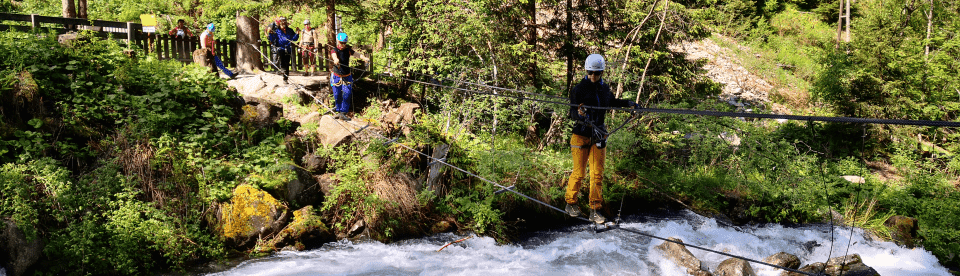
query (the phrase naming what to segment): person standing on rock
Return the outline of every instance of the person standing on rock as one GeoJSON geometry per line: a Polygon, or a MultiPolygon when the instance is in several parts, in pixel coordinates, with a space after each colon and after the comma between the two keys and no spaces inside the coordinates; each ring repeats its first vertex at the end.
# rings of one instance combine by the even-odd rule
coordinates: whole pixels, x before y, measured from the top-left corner
{"type": "Polygon", "coordinates": [[[350,57],[356,53],[351,46],[347,45],[348,39],[347,33],[340,33],[336,34],[337,44],[330,52],[334,65],[330,80],[335,100],[334,111],[337,112],[334,118],[346,120],[350,118],[346,114],[350,112],[353,80],[352,73],[350,66],[350,57]]]}
{"type": "Polygon", "coordinates": [[[311,28],[309,19],[303,21],[304,29],[300,33],[300,39],[299,46],[301,53],[305,72],[306,70],[306,75],[310,75],[316,71],[316,40],[317,36],[315,30],[311,28]]]}
{"type": "Polygon", "coordinates": [[[279,64],[284,81],[288,81],[290,62],[290,58],[293,45],[292,43],[299,39],[298,31],[291,30],[285,17],[280,17],[276,22],[277,28],[272,31],[268,37],[271,45],[273,45],[279,60],[279,64]]]}
{"type": "Polygon", "coordinates": [[[585,170],[588,163],[590,168],[589,205],[591,211],[588,219],[601,225],[607,220],[598,211],[603,205],[602,187],[607,133],[605,123],[605,115],[608,109],[598,109],[589,107],[639,107],[636,103],[627,100],[617,99],[611,91],[609,86],[601,77],[605,68],[605,62],[603,56],[598,54],[590,54],[584,64],[587,74],[572,90],[570,96],[571,107],[570,116],[575,122],[570,142],[574,166],[566,189],[565,200],[567,204],[565,209],[570,216],[577,217],[582,214],[578,206],[578,196],[582,181],[585,176],[585,170]]]}
{"type": "Polygon", "coordinates": [[[218,68],[225,73],[228,77],[232,79],[236,78],[236,75],[224,66],[221,59],[216,55],[216,42],[214,39],[214,33],[216,28],[214,24],[210,23],[205,31],[200,36],[201,47],[209,50],[209,54],[212,58],[218,68]]]}

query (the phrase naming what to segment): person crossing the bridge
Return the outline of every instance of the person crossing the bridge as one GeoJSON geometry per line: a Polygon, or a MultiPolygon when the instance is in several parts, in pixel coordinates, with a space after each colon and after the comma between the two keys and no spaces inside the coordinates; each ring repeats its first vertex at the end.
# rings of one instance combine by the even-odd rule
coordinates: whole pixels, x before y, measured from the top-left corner
{"type": "Polygon", "coordinates": [[[352,71],[350,65],[350,57],[356,53],[351,46],[347,45],[348,37],[346,33],[341,32],[336,35],[337,45],[332,49],[330,53],[333,64],[332,72],[330,80],[335,100],[334,111],[337,113],[334,118],[348,120],[347,112],[350,112],[353,80],[352,71]]]}
{"type": "Polygon", "coordinates": [[[588,107],[638,107],[636,103],[627,100],[617,99],[611,91],[609,86],[601,77],[605,68],[605,62],[603,56],[598,54],[592,54],[587,57],[584,66],[587,74],[572,90],[570,96],[571,107],[570,116],[575,122],[570,142],[574,166],[565,192],[566,210],[569,215],[575,217],[580,216],[581,212],[577,204],[582,180],[585,176],[585,170],[588,164],[590,168],[589,204],[590,210],[589,219],[596,223],[603,223],[607,220],[598,212],[603,203],[602,185],[607,134],[605,123],[605,114],[608,110],[588,107]]]}
{"type": "Polygon", "coordinates": [[[208,49],[209,59],[211,56],[216,66],[222,71],[230,78],[232,79],[236,78],[236,74],[229,70],[224,66],[222,61],[219,56],[216,55],[216,42],[214,39],[214,33],[216,29],[215,25],[213,23],[209,23],[205,31],[201,34],[200,38],[201,48],[205,48],[208,49]]]}

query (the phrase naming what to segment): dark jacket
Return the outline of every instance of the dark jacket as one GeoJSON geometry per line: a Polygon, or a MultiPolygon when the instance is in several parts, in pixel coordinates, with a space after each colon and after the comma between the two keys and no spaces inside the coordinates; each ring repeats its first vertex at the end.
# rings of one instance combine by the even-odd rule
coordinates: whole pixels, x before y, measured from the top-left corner
{"type": "MultiPolygon", "coordinates": [[[[607,107],[630,107],[633,103],[627,100],[617,99],[610,89],[609,85],[603,80],[594,83],[585,77],[572,89],[570,97],[570,102],[575,105],[607,107]]],[[[570,109],[570,118],[576,121],[573,129],[573,133],[579,135],[589,137],[595,142],[603,141],[607,137],[601,137],[600,133],[594,130],[589,124],[585,123],[586,120],[591,120],[594,126],[601,128],[602,133],[606,133],[605,116],[608,110],[600,109],[586,108],[585,116],[580,116],[578,112],[578,107],[572,106],[570,109]]]]}
{"type": "Polygon", "coordinates": [[[285,31],[281,28],[277,28],[268,35],[268,39],[271,45],[278,48],[278,50],[285,52],[287,54],[289,54],[292,46],[290,42],[299,40],[299,35],[293,30],[289,28],[286,28],[285,31]]]}

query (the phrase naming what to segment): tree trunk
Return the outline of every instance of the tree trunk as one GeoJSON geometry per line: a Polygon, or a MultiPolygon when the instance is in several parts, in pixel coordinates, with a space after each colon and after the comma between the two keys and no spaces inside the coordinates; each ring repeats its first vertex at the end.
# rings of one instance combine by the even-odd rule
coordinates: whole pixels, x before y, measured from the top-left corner
{"type": "Polygon", "coordinates": [[[252,73],[263,70],[263,65],[260,54],[257,50],[261,45],[259,40],[260,34],[258,20],[247,16],[237,16],[237,40],[238,48],[236,60],[237,60],[237,68],[242,72],[247,72],[252,73]]]}
{"type": "MultiPolygon", "coordinates": [[[[538,35],[537,12],[537,0],[529,0],[524,8],[528,18],[526,26],[528,27],[527,44],[531,46],[533,52],[538,52],[537,44],[539,33],[538,35]]],[[[540,70],[537,60],[534,60],[528,72],[528,73],[533,79],[533,84],[536,89],[542,89],[543,83],[539,75],[540,70]]]]}
{"type": "MultiPolygon", "coordinates": [[[[326,8],[326,14],[327,20],[325,28],[327,33],[327,44],[331,46],[328,47],[335,47],[332,45],[336,45],[336,9],[335,11],[336,4],[335,0],[325,0],[326,8]]],[[[322,53],[324,60],[329,59],[329,54],[330,48],[324,47],[322,53]]],[[[326,62],[328,70],[332,71],[334,65],[330,62],[326,62]]]]}
{"type": "Polygon", "coordinates": [[[851,19],[850,5],[851,0],[845,0],[846,4],[846,14],[845,18],[846,20],[846,35],[845,40],[846,42],[850,42],[852,38],[851,37],[851,19]]]}
{"type": "Polygon", "coordinates": [[[566,37],[565,46],[564,46],[567,57],[567,69],[566,89],[571,89],[571,85],[573,78],[572,66],[573,62],[573,44],[572,21],[571,11],[572,7],[572,0],[567,0],[566,5],[566,27],[565,25],[566,37]]]}
{"type": "Polygon", "coordinates": [[[84,18],[84,19],[88,18],[87,13],[87,0],[76,0],[77,17],[80,18],[84,18]]]}
{"type": "Polygon", "coordinates": [[[840,2],[838,13],[837,33],[835,49],[839,49],[839,44],[841,40],[842,36],[842,21],[844,9],[843,8],[843,1],[845,0],[839,0],[840,2]]]}
{"type": "Polygon", "coordinates": [[[932,25],[933,13],[934,1],[930,0],[929,5],[927,16],[927,25],[925,46],[924,55],[925,62],[927,61],[929,54],[929,42],[931,35],[932,25]]]}
{"type": "Polygon", "coordinates": [[[76,11],[75,4],[74,0],[62,0],[62,17],[69,18],[75,18],[76,16],[76,11]]]}
{"type": "MultiPolygon", "coordinates": [[[[657,44],[667,18],[667,13],[669,9],[668,5],[670,1],[664,1],[664,10],[661,17],[661,22],[658,29],[655,39],[651,47],[654,49],[651,54],[656,53],[656,44],[657,44]]],[[[635,102],[639,103],[640,96],[642,95],[642,91],[645,80],[646,75],[650,64],[653,58],[652,54],[648,59],[644,68],[639,85],[637,96],[635,102]]],[[[652,92],[651,94],[643,105],[644,107],[648,106],[649,101],[653,98],[654,94],[652,92]]]]}

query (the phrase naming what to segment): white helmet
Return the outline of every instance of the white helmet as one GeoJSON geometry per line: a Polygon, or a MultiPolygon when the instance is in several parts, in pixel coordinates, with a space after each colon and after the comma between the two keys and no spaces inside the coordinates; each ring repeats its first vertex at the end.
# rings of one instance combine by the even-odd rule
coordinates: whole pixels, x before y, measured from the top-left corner
{"type": "Polygon", "coordinates": [[[605,68],[605,61],[602,55],[598,54],[592,54],[587,57],[584,66],[586,71],[603,71],[605,68]]]}
{"type": "Polygon", "coordinates": [[[303,21],[303,24],[306,25],[310,24],[310,20],[308,19],[307,19],[303,21]]]}

